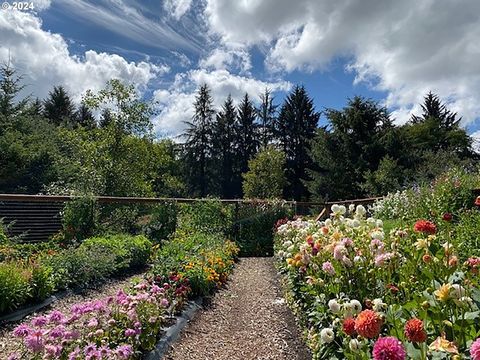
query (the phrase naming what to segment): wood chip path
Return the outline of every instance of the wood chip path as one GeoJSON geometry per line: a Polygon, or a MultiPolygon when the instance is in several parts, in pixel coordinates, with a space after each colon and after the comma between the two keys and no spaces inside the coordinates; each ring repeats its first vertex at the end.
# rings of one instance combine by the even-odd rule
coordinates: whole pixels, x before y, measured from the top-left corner
{"type": "Polygon", "coordinates": [[[237,264],[227,287],[216,294],[210,305],[201,310],[183,331],[179,338],[172,346],[165,359],[170,360],[262,360],[273,359],[278,360],[305,360],[312,359],[302,340],[293,316],[282,297],[281,288],[272,258],[244,258],[237,264]]]}

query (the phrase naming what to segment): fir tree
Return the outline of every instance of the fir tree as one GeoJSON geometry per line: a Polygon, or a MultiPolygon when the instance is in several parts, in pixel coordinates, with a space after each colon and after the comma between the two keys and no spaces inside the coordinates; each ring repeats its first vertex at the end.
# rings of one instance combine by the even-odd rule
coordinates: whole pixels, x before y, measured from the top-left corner
{"type": "Polygon", "coordinates": [[[239,155],[239,169],[240,173],[245,173],[248,169],[248,161],[254,157],[257,152],[259,147],[259,143],[257,135],[256,122],[256,110],[247,93],[245,94],[242,101],[238,106],[237,127],[238,157],[239,155]]]}
{"type": "Polygon", "coordinates": [[[68,94],[65,89],[61,86],[55,86],[51,92],[49,92],[48,98],[44,102],[44,116],[57,126],[62,125],[71,125],[74,118],[74,105],[68,94]]]}
{"type": "Polygon", "coordinates": [[[260,145],[264,148],[272,142],[274,138],[274,133],[276,117],[276,113],[278,105],[273,104],[274,97],[272,95],[270,90],[266,88],[263,94],[260,95],[261,102],[257,110],[257,115],[259,123],[259,131],[260,145]]]}

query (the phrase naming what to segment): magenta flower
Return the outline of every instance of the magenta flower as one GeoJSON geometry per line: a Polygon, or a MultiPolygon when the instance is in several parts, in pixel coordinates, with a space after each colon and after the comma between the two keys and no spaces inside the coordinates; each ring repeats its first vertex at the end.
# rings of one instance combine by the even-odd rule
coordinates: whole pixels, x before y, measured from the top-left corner
{"type": "Polygon", "coordinates": [[[48,344],[46,345],[45,346],[45,351],[48,358],[59,358],[61,354],[62,350],[62,348],[63,347],[54,345],[48,344]]]}
{"type": "Polygon", "coordinates": [[[65,318],[63,314],[60,311],[56,310],[55,310],[50,313],[49,317],[48,317],[50,322],[55,324],[59,324],[63,322],[65,318]]]}
{"type": "Polygon", "coordinates": [[[169,306],[169,302],[166,298],[162,298],[161,302],[160,300],[160,305],[165,308],[167,308],[169,306]]]}
{"type": "Polygon", "coordinates": [[[480,338],[477,338],[472,344],[470,348],[470,353],[472,360],[480,360],[480,338]]]}
{"type": "Polygon", "coordinates": [[[406,353],[404,348],[401,342],[397,338],[390,336],[386,337],[381,337],[375,342],[372,355],[374,360],[406,360],[406,353]]]}
{"type": "Polygon", "coordinates": [[[80,358],[80,348],[78,347],[76,347],[75,350],[72,351],[68,356],[68,360],[76,360],[80,358]]]}
{"type": "Polygon", "coordinates": [[[41,336],[41,332],[39,336],[38,333],[34,332],[33,334],[26,337],[24,343],[25,341],[25,346],[31,351],[34,353],[38,353],[38,352],[42,351],[44,346],[42,337],[41,336]]]}
{"type": "Polygon", "coordinates": [[[44,316],[39,316],[32,319],[32,325],[36,327],[41,327],[45,326],[48,322],[48,319],[44,316]]]}
{"type": "Polygon", "coordinates": [[[137,335],[136,334],[136,330],[132,329],[128,328],[130,329],[125,330],[125,336],[129,337],[137,335]]]}
{"type": "Polygon", "coordinates": [[[16,353],[13,353],[9,355],[7,359],[8,360],[19,360],[21,359],[20,354],[16,353]]]}
{"type": "Polygon", "coordinates": [[[97,351],[97,346],[95,344],[91,343],[89,344],[88,344],[84,347],[83,351],[85,355],[85,356],[89,356],[94,355],[97,351]]]}
{"type": "Polygon", "coordinates": [[[65,334],[65,327],[61,325],[56,327],[49,332],[50,337],[53,338],[59,338],[64,336],[65,334]]]}
{"type": "Polygon", "coordinates": [[[14,329],[13,334],[14,336],[19,337],[25,337],[29,335],[32,330],[29,326],[25,324],[21,324],[14,329]]]}
{"type": "Polygon", "coordinates": [[[87,327],[92,328],[94,328],[98,326],[98,320],[95,318],[91,318],[87,324],[87,327]]]}

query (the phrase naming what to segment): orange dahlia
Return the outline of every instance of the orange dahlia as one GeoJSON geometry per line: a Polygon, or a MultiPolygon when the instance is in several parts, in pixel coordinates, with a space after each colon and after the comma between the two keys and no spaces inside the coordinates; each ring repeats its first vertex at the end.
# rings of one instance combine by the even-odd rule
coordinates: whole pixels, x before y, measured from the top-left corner
{"type": "Polygon", "coordinates": [[[421,343],[425,342],[427,338],[427,334],[424,328],[424,325],[422,320],[415,318],[413,318],[406,322],[405,327],[405,335],[407,339],[411,342],[416,343],[421,343]]]}
{"type": "Polygon", "coordinates": [[[416,222],[414,226],[414,230],[415,232],[419,232],[427,234],[435,234],[437,229],[435,224],[432,222],[427,220],[421,219],[416,222]]]}
{"type": "Polygon", "coordinates": [[[357,317],[355,321],[355,331],[360,335],[366,338],[372,338],[376,337],[380,333],[382,325],[383,325],[383,321],[379,314],[374,311],[368,309],[361,312],[357,317]]]}
{"type": "Polygon", "coordinates": [[[342,329],[343,327],[343,332],[348,335],[351,336],[355,333],[355,319],[351,318],[352,317],[348,317],[344,319],[342,329]]]}

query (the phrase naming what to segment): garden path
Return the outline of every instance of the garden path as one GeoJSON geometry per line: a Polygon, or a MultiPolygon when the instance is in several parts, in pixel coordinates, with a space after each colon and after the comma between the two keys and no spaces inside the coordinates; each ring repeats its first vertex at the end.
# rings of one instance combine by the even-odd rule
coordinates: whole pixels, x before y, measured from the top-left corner
{"type": "Polygon", "coordinates": [[[214,297],[210,305],[201,310],[184,330],[165,357],[168,360],[271,360],[300,360],[312,358],[302,340],[293,316],[282,297],[280,281],[273,264],[273,258],[243,258],[237,265],[226,288],[218,292],[214,297]]]}

